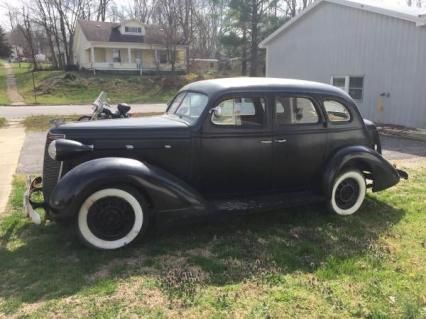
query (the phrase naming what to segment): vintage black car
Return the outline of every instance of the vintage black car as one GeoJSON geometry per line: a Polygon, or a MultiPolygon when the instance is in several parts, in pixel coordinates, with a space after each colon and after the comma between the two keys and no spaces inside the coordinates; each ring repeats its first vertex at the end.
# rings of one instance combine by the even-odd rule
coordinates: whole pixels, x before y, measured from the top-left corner
{"type": "Polygon", "coordinates": [[[407,177],[405,172],[397,170],[381,156],[381,148],[378,133],[373,123],[362,119],[353,100],[342,90],[325,84],[295,80],[264,78],[229,78],[195,82],[182,88],[168,106],[166,113],[160,116],[65,124],[50,130],[47,137],[42,183],[40,177],[33,181],[25,197],[27,212],[34,222],[40,223],[40,216],[33,208],[44,207],[48,219],[64,224],[76,224],[79,236],[85,244],[100,249],[115,249],[125,246],[144,234],[149,224],[154,221],[193,218],[217,212],[249,210],[269,210],[299,203],[325,202],[332,212],[342,215],[354,214],[361,207],[368,187],[375,193],[399,183],[400,177],[407,177]],[[43,190],[44,203],[36,203],[31,200],[31,193],[43,190]]]}

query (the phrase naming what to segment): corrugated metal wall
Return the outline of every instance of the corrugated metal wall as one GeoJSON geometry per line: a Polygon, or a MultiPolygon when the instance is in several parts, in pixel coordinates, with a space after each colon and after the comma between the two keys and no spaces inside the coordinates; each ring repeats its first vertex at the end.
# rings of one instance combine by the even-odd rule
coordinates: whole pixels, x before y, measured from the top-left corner
{"type": "Polygon", "coordinates": [[[270,42],[267,46],[267,63],[266,70],[267,76],[303,79],[330,83],[331,76],[364,76],[364,99],[356,102],[363,116],[374,121],[426,128],[426,27],[416,27],[415,23],[339,5],[323,2],[304,17],[270,42]],[[380,97],[381,93],[389,93],[389,97],[380,97]]]}

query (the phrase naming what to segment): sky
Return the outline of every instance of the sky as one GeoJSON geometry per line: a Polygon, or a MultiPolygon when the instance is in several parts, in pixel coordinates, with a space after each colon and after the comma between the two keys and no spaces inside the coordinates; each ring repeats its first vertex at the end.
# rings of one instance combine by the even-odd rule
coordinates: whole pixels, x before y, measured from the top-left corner
{"type": "MultiPolygon", "coordinates": [[[[0,0],[0,25],[4,28],[8,30],[9,28],[9,24],[7,14],[6,4],[11,4],[12,0],[0,0]]],[[[378,2],[395,5],[404,5],[405,7],[406,1],[407,0],[365,0],[363,1],[375,3],[373,2],[378,2]]],[[[14,0],[13,2],[13,6],[20,8],[22,5],[22,1],[24,0],[14,0]]],[[[118,4],[127,4],[129,0],[113,0],[118,4]]],[[[415,2],[415,0],[412,1],[415,2]]]]}

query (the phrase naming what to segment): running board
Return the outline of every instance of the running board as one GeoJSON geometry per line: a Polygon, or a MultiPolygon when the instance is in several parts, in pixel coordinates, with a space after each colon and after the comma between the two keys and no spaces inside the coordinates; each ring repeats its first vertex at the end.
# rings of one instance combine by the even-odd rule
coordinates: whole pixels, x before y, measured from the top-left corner
{"type": "Polygon", "coordinates": [[[215,200],[210,202],[213,208],[221,212],[262,211],[266,211],[289,207],[313,204],[324,202],[324,197],[319,195],[315,195],[311,193],[289,193],[283,194],[270,195],[246,198],[240,198],[220,200],[215,200]]]}

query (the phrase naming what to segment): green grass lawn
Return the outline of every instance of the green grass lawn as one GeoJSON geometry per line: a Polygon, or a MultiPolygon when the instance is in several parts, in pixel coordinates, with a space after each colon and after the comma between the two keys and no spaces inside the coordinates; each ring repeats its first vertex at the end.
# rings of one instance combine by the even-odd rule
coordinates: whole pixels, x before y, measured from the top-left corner
{"type": "Polygon", "coordinates": [[[241,217],[230,217],[193,226],[182,226],[151,234],[142,242],[122,250],[111,252],[101,252],[87,249],[79,244],[73,232],[51,223],[41,226],[34,226],[22,216],[23,177],[15,178],[9,209],[0,222],[0,315],[29,318],[66,317],[107,318],[296,318],[426,318],[426,171],[410,170],[410,179],[387,191],[369,196],[362,210],[354,216],[342,217],[327,214],[317,207],[302,207],[264,214],[241,217]]]}
{"type": "MultiPolygon", "coordinates": [[[[95,76],[89,73],[81,72],[70,72],[46,70],[34,73],[38,104],[79,104],[92,103],[102,90],[107,92],[112,104],[113,103],[125,102],[130,103],[149,103],[153,102],[158,103],[167,102],[176,92],[180,87],[187,83],[195,80],[198,77],[194,75],[182,76],[177,76],[176,82],[171,81],[170,77],[145,76],[129,75],[117,75],[99,73],[95,76]]],[[[20,69],[18,64],[14,64],[14,69],[17,79],[18,90],[25,100],[26,104],[35,104],[34,95],[31,65],[26,63],[21,63],[20,69]]]]}
{"type": "Polygon", "coordinates": [[[4,67],[4,61],[0,60],[0,105],[9,105],[10,103],[10,101],[7,95],[7,88],[6,75],[4,67]]]}
{"type": "Polygon", "coordinates": [[[77,121],[81,115],[36,115],[34,116],[30,116],[25,118],[22,122],[27,131],[46,131],[54,125],[54,121],[65,122],[77,121]]]}

